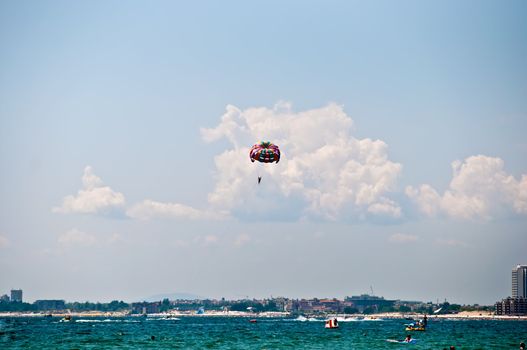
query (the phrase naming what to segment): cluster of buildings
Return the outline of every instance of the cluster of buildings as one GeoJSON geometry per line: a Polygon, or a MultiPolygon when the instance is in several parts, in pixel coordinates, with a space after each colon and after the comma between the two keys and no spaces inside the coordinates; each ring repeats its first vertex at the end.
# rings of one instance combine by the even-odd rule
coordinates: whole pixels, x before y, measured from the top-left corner
{"type": "Polygon", "coordinates": [[[136,314],[144,314],[157,313],[171,309],[181,311],[189,311],[196,312],[201,309],[221,311],[233,310],[242,311],[256,311],[264,309],[267,311],[288,312],[307,314],[344,313],[368,313],[387,312],[394,311],[402,306],[406,308],[406,311],[419,311],[425,308],[431,307],[430,303],[426,303],[414,301],[389,300],[382,297],[365,294],[361,294],[363,295],[347,297],[343,300],[334,298],[291,299],[282,297],[266,299],[229,300],[221,299],[217,300],[213,299],[197,300],[178,300],[150,302],[140,302],[131,304],[131,313],[136,314]],[[234,308],[240,305],[244,305],[244,309],[234,308]]]}
{"type": "MultiPolygon", "coordinates": [[[[33,304],[37,310],[62,310],[66,309],[66,305],[64,300],[36,300],[33,304]]],[[[10,295],[5,294],[0,296],[0,302],[9,303],[23,303],[23,289],[13,289],[10,291],[10,295]]]]}
{"type": "Polygon", "coordinates": [[[361,294],[363,295],[347,297],[343,300],[335,299],[337,298],[329,299],[309,299],[291,300],[289,310],[294,312],[309,313],[343,312],[348,313],[362,313],[369,310],[372,312],[378,312],[382,309],[388,307],[393,307],[397,300],[387,300],[381,297],[365,294],[361,294]]]}
{"type": "Polygon", "coordinates": [[[357,296],[348,296],[343,300],[335,299],[297,299],[289,300],[287,309],[283,311],[289,311],[301,313],[374,313],[400,311],[411,312],[420,312],[431,308],[433,304],[417,301],[389,300],[378,296],[366,294],[362,294],[357,296]]]}
{"type": "Polygon", "coordinates": [[[527,315],[527,265],[517,265],[512,271],[512,296],[501,300],[495,303],[495,311],[497,315],[527,315]]]}
{"type": "MultiPolygon", "coordinates": [[[[195,312],[202,309],[222,311],[232,310],[243,311],[273,311],[314,314],[321,313],[373,313],[387,311],[394,311],[394,307],[399,307],[403,304],[409,311],[424,305],[420,302],[406,302],[398,300],[387,300],[386,298],[365,294],[347,297],[343,300],[335,299],[321,299],[317,298],[309,299],[292,299],[281,297],[266,299],[229,300],[221,299],[189,300],[167,300],[151,302],[140,302],[132,303],[129,307],[129,312],[136,314],[150,314],[163,312],[169,310],[174,310],[195,312]]],[[[36,300],[28,310],[39,311],[61,311],[69,307],[64,300],[49,300],[36,300]]],[[[23,291],[19,289],[12,289],[10,295],[4,295],[0,297],[0,301],[7,303],[23,303],[23,291]]]]}
{"type": "Polygon", "coordinates": [[[10,293],[10,296],[6,294],[0,296],[0,301],[5,302],[23,302],[23,291],[20,289],[12,289],[10,293]]]}
{"type": "Polygon", "coordinates": [[[66,305],[64,300],[35,300],[34,304],[37,310],[42,311],[52,311],[50,310],[59,311],[64,310],[66,309],[66,305]]]}
{"type": "Polygon", "coordinates": [[[161,311],[161,303],[160,301],[158,302],[142,302],[132,303],[132,308],[131,313],[134,314],[151,314],[160,313],[161,311]]]}
{"type": "MultiPolygon", "coordinates": [[[[130,312],[142,314],[157,313],[172,309],[193,311],[206,309],[213,310],[234,310],[235,306],[250,310],[256,310],[255,305],[268,311],[277,311],[314,314],[319,313],[374,313],[406,308],[406,311],[414,311],[431,306],[420,302],[416,302],[396,300],[388,300],[382,297],[365,294],[357,296],[346,297],[344,300],[334,299],[292,299],[280,297],[278,298],[229,301],[223,298],[219,300],[166,300],[154,302],[141,302],[131,304],[130,312]]],[[[512,295],[495,303],[495,314],[500,315],[527,315],[527,265],[517,265],[512,271],[512,295]]],[[[33,303],[34,309],[42,311],[59,310],[65,310],[67,305],[64,300],[38,300],[33,303]]],[[[18,305],[13,303],[23,303],[23,291],[19,289],[12,289],[9,295],[5,294],[0,297],[0,301],[6,305],[18,305]]]]}
{"type": "Polygon", "coordinates": [[[303,299],[291,300],[288,302],[289,310],[294,312],[307,313],[315,313],[334,312],[338,312],[343,310],[343,308],[351,306],[350,303],[344,302],[337,299],[321,299],[315,298],[313,299],[303,299]]]}

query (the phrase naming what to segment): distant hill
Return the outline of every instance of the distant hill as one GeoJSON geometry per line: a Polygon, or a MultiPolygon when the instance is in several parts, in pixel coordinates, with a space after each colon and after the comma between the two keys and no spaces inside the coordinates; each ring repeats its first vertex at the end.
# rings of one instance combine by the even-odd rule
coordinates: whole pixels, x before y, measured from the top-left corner
{"type": "Polygon", "coordinates": [[[201,296],[189,293],[168,293],[164,294],[159,294],[151,296],[148,297],[140,301],[146,301],[151,302],[160,301],[164,299],[175,300],[177,299],[184,300],[207,299],[206,298],[201,296]]]}

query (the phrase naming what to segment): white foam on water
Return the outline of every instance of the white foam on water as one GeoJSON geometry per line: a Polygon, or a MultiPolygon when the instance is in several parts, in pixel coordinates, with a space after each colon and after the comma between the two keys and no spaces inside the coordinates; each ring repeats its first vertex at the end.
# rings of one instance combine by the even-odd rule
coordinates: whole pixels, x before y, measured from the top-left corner
{"type": "Polygon", "coordinates": [[[412,344],[417,342],[417,339],[413,338],[409,341],[400,340],[390,339],[386,339],[386,341],[391,343],[406,344],[412,344]]]}
{"type": "Polygon", "coordinates": [[[355,322],[362,321],[362,319],[355,317],[337,317],[337,321],[340,322],[355,322]]]}
{"type": "Polygon", "coordinates": [[[324,321],[323,319],[311,318],[306,319],[310,322],[322,322],[324,321]]]}
{"type": "Polygon", "coordinates": [[[103,319],[105,320],[97,319],[78,319],[73,321],[80,323],[120,323],[122,322],[133,323],[140,322],[136,320],[110,319],[103,319]]]}
{"type": "Polygon", "coordinates": [[[154,318],[147,318],[147,321],[177,321],[182,320],[179,318],[163,318],[165,317],[156,318],[152,317],[154,318]]]}
{"type": "Polygon", "coordinates": [[[297,318],[292,320],[292,321],[307,322],[321,322],[325,321],[323,319],[319,319],[312,317],[307,318],[307,317],[302,316],[298,316],[297,318]]]}

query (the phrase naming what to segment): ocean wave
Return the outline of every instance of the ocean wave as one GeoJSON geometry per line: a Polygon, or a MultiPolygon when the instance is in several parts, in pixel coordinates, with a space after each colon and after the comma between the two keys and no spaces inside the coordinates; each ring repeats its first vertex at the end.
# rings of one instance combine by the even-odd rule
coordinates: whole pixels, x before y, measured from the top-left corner
{"type": "Polygon", "coordinates": [[[325,321],[322,319],[318,319],[313,317],[309,317],[299,316],[297,318],[292,320],[292,321],[307,322],[321,322],[325,321]]]}
{"type": "Polygon", "coordinates": [[[384,321],[384,320],[380,318],[364,317],[337,317],[337,321],[340,322],[359,322],[378,321],[384,321]]]}
{"type": "Polygon", "coordinates": [[[141,322],[136,320],[118,319],[103,319],[105,320],[97,319],[78,319],[73,321],[80,323],[108,323],[112,322],[119,323],[123,322],[128,323],[136,323],[141,322]]]}
{"type": "Polygon", "coordinates": [[[164,317],[150,317],[146,319],[148,320],[146,321],[177,321],[181,320],[180,318],[164,317]]]}
{"type": "Polygon", "coordinates": [[[358,322],[363,321],[363,319],[358,317],[337,317],[337,321],[340,322],[358,322]]]}

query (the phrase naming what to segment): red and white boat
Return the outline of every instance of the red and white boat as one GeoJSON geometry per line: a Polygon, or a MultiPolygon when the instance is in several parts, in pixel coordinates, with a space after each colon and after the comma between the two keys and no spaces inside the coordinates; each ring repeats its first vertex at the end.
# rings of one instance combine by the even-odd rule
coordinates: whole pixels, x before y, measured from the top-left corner
{"type": "Polygon", "coordinates": [[[325,321],[325,328],[334,329],[339,328],[338,322],[336,318],[334,318],[325,321]]]}

